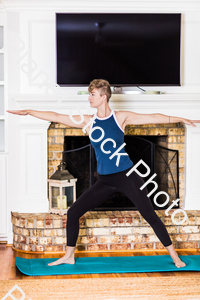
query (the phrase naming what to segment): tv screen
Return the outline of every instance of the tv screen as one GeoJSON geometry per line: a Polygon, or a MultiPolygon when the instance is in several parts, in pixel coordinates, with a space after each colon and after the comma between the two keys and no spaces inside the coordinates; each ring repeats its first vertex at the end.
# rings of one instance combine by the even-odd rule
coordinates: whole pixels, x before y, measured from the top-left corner
{"type": "Polygon", "coordinates": [[[180,86],[180,74],[181,14],[144,14],[122,13],[56,13],[56,20],[57,58],[57,83],[61,86],[88,86],[93,79],[105,79],[109,81],[112,86],[180,86]]]}

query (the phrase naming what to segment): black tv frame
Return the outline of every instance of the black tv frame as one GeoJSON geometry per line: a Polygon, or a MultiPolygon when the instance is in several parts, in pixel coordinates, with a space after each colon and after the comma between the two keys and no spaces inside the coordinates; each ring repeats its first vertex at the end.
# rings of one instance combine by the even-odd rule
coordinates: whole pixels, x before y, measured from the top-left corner
{"type": "MultiPolygon", "coordinates": [[[[148,83],[119,83],[114,83],[110,81],[111,86],[122,88],[120,87],[132,87],[145,86],[143,87],[152,86],[181,86],[181,36],[182,14],[180,13],[56,13],[56,81],[59,86],[64,87],[81,87],[88,86],[90,81],[86,83],[59,83],[57,79],[58,79],[58,72],[57,68],[58,62],[57,37],[57,16],[60,15],[110,15],[108,14],[115,15],[165,15],[175,15],[179,16],[179,75],[178,82],[174,84],[172,83],[152,83],[154,84],[148,83]]],[[[103,77],[99,77],[101,78],[109,80],[105,76],[103,77]]],[[[92,79],[90,80],[94,79],[96,78],[90,78],[92,79]]]]}

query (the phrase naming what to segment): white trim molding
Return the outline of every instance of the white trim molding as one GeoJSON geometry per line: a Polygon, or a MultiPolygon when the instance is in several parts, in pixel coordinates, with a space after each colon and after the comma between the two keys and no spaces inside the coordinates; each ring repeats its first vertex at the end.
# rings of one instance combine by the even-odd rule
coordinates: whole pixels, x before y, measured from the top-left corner
{"type": "Polygon", "coordinates": [[[189,210],[199,210],[200,208],[200,153],[200,124],[196,124],[196,127],[191,127],[193,126],[186,125],[186,139],[185,144],[186,150],[185,148],[186,153],[185,160],[185,205],[184,209],[189,210]]]}
{"type": "Polygon", "coordinates": [[[26,119],[27,120],[22,119],[23,123],[19,123],[20,131],[20,181],[20,186],[19,212],[48,212],[49,206],[47,195],[47,130],[49,126],[49,122],[38,120],[37,121],[30,118],[26,119]]]}
{"type": "Polygon", "coordinates": [[[96,11],[101,12],[107,11],[108,12],[112,11],[121,12],[132,10],[134,9],[135,12],[143,11],[148,12],[164,12],[166,13],[172,11],[172,10],[178,12],[187,10],[191,11],[195,11],[200,10],[200,4],[198,0],[194,1],[172,0],[153,0],[155,1],[147,0],[134,1],[132,0],[119,1],[113,0],[95,0],[97,1],[91,0],[58,0],[54,1],[42,0],[1,0],[1,4],[0,8],[9,11],[26,11],[24,10],[56,11],[60,12],[65,11],[70,12],[75,11],[86,12],[92,12],[96,11]]]}

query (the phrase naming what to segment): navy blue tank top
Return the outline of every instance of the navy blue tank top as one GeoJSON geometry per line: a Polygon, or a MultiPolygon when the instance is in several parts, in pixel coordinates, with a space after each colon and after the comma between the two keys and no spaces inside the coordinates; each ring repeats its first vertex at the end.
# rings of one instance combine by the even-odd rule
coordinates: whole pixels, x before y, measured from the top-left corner
{"type": "Polygon", "coordinates": [[[131,167],[133,163],[130,159],[128,154],[125,152],[124,133],[118,122],[114,111],[112,109],[109,116],[103,118],[99,118],[96,112],[93,118],[93,122],[92,122],[90,131],[89,136],[91,143],[95,151],[97,162],[97,170],[98,174],[103,175],[111,174],[123,171],[131,167]]]}

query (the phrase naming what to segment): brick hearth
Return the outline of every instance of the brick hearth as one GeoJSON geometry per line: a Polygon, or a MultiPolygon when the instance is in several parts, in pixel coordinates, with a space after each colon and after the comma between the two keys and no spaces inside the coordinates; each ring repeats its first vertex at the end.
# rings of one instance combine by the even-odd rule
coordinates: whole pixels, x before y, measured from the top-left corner
{"type": "MultiPolygon", "coordinates": [[[[102,212],[98,211],[94,212],[89,211],[79,219],[80,228],[76,248],[77,251],[101,251],[151,249],[165,249],[155,234],[153,230],[137,211],[110,211],[102,212]]],[[[13,248],[17,250],[40,252],[58,252],[65,251],[66,247],[66,225],[67,215],[62,216],[48,213],[34,214],[12,212],[13,236],[13,248]]],[[[165,225],[176,249],[200,248],[200,211],[186,211],[188,218],[188,222],[186,221],[181,225],[175,225],[171,220],[171,215],[175,210],[170,210],[170,216],[166,216],[164,211],[156,211],[156,212],[165,225]]],[[[177,222],[183,219],[183,214],[177,213],[175,219],[177,222]]]]}

